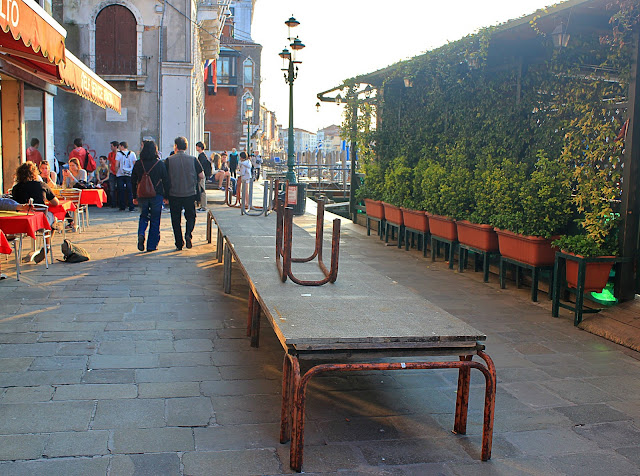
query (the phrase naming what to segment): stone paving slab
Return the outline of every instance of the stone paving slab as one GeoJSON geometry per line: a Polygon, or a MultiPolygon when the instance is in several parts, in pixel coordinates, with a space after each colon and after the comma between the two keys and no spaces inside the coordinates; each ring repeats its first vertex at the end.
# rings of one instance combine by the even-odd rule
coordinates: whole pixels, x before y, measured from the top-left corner
{"type": "MultiPolygon", "coordinates": [[[[261,348],[251,349],[245,333],[248,288],[238,269],[234,269],[231,296],[222,292],[222,267],[214,260],[214,246],[204,242],[204,214],[199,214],[193,249],[175,253],[168,214],[163,214],[159,252],[149,254],[136,251],[136,215],[104,209],[92,211],[92,225],[86,233],[67,236],[90,251],[93,260],[73,266],[56,262],[46,271],[42,265],[25,264],[22,282],[12,279],[12,261],[3,262],[3,271],[11,276],[0,283],[0,475],[88,475],[290,474],[288,444],[279,444],[282,347],[266,322],[262,322],[261,348]],[[75,293],[79,286],[96,291],[75,293]]],[[[483,390],[480,379],[473,372],[467,435],[451,435],[457,373],[452,371],[368,372],[357,375],[328,375],[312,380],[309,387],[304,470],[306,474],[453,475],[640,475],[640,362],[638,353],[573,327],[570,312],[552,319],[546,300],[531,304],[527,288],[500,290],[495,275],[485,284],[480,273],[451,271],[443,261],[432,263],[416,250],[406,252],[367,236],[363,228],[343,221],[341,249],[403,286],[487,334],[487,343],[497,364],[498,384],[492,461],[478,462],[483,390]]],[[[238,217],[248,225],[261,218],[238,217]]]]}

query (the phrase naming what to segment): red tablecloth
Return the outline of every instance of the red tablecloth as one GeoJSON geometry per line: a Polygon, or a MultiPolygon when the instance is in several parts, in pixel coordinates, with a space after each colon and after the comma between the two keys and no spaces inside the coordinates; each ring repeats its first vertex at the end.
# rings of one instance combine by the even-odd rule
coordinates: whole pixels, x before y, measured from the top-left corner
{"type": "Polygon", "coordinates": [[[0,229],[0,253],[5,254],[11,254],[12,250],[12,249],[3,232],[0,229]]]}
{"type": "Polygon", "coordinates": [[[64,220],[67,212],[72,212],[76,210],[76,206],[73,201],[67,200],[59,199],[59,205],[55,206],[49,205],[49,210],[54,216],[60,220],[64,220]]]}
{"type": "Polygon", "coordinates": [[[103,189],[83,189],[82,192],[80,202],[81,205],[96,205],[102,208],[103,204],[107,202],[107,195],[103,189]]]}
{"type": "Polygon", "coordinates": [[[35,239],[37,230],[44,229],[51,229],[45,214],[41,212],[33,212],[28,215],[23,212],[0,212],[0,230],[7,234],[18,234],[25,233],[30,237],[35,239]]]}

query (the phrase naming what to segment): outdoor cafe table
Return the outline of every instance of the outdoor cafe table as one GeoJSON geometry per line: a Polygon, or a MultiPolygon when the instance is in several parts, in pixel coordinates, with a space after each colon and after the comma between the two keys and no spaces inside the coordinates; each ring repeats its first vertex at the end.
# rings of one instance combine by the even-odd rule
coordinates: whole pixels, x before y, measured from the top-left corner
{"type": "MultiPolygon", "coordinates": [[[[6,237],[2,231],[1,229],[0,232],[0,254],[11,254],[12,250],[6,237]]],[[[7,277],[8,276],[0,272],[0,279],[6,279],[7,277]]]]}
{"type": "Polygon", "coordinates": [[[0,230],[7,234],[25,234],[34,239],[36,238],[36,231],[43,229],[51,230],[50,226],[45,214],[42,212],[29,212],[29,214],[24,212],[0,211],[0,230]]]}
{"type": "Polygon", "coordinates": [[[107,197],[106,192],[102,189],[82,189],[82,192],[80,200],[80,205],[95,205],[102,209],[103,203],[107,203],[107,197]]]}
{"type": "Polygon", "coordinates": [[[52,213],[58,220],[64,220],[67,212],[73,212],[76,210],[76,206],[74,202],[70,200],[59,199],[59,204],[55,206],[49,205],[47,210],[52,213]]]}
{"type": "MultiPolygon", "coordinates": [[[[458,434],[466,433],[470,372],[473,367],[485,376],[485,397],[481,459],[486,460],[491,457],[491,451],[496,382],[495,366],[480,342],[487,339],[483,333],[388,278],[348,253],[351,241],[348,234],[341,235],[338,277],[336,283],[315,287],[299,286],[290,281],[281,283],[275,261],[275,241],[276,219],[275,212],[266,217],[241,216],[238,208],[216,205],[207,214],[218,226],[218,244],[223,246],[223,283],[227,286],[231,281],[232,268],[240,269],[249,284],[249,309],[247,317],[247,335],[251,335],[251,344],[257,348],[259,341],[261,312],[272,327],[284,350],[280,443],[290,442],[290,467],[298,471],[302,469],[304,442],[305,401],[308,383],[313,376],[330,371],[348,371],[440,369],[458,369],[458,384],[453,431],[458,434]],[[302,372],[300,360],[312,361],[311,367],[302,372]]],[[[293,232],[294,256],[308,256],[313,249],[315,240],[306,230],[314,228],[315,218],[308,212],[296,221],[293,232]]],[[[300,279],[311,279],[321,273],[316,262],[297,264],[294,272],[300,279]]]]}
{"type": "MultiPolygon", "coordinates": [[[[107,195],[105,191],[101,189],[82,189],[80,200],[80,205],[95,205],[100,208],[102,208],[103,204],[107,202],[107,195]]],[[[89,207],[87,206],[85,210],[86,219],[87,227],[89,224],[89,207]]]]}
{"type": "Polygon", "coordinates": [[[3,254],[11,254],[12,250],[12,249],[5,235],[1,229],[0,231],[0,253],[3,254]]]}

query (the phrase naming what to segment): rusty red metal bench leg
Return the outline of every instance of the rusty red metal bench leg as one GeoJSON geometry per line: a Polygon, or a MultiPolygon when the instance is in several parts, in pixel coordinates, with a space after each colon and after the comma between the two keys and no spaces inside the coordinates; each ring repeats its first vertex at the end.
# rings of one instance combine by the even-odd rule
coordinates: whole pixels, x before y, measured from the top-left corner
{"type": "Polygon", "coordinates": [[[292,410],[294,384],[294,378],[298,383],[300,379],[300,369],[298,359],[293,359],[286,353],[283,360],[283,373],[282,396],[281,421],[280,442],[284,444],[291,440],[293,408],[292,410]]]}
{"type": "Polygon", "coordinates": [[[248,299],[248,311],[246,335],[251,337],[251,347],[259,347],[260,327],[260,318],[261,308],[252,288],[250,289],[248,299]]]}
{"type": "Polygon", "coordinates": [[[497,379],[495,366],[491,358],[483,351],[478,351],[477,355],[485,361],[486,365],[486,372],[483,371],[486,382],[483,430],[482,443],[482,450],[481,457],[482,461],[488,461],[491,457],[492,442],[495,408],[495,400],[497,379]]]}
{"type": "Polygon", "coordinates": [[[285,444],[290,434],[290,466],[293,470],[301,472],[303,462],[306,389],[309,381],[314,375],[330,371],[394,370],[441,369],[450,368],[459,370],[459,390],[462,394],[457,401],[454,432],[463,433],[466,429],[470,375],[470,369],[475,368],[481,371],[485,377],[486,386],[481,459],[486,462],[491,456],[493,424],[495,405],[496,375],[492,359],[479,349],[476,354],[485,361],[485,365],[472,359],[471,355],[461,356],[460,361],[427,362],[322,364],[314,366],[301,376],[297,355],[286,354],[283,369],[283,394],[280,441],[285,444]]]}
{"type": "MultiPolygon", "coordinates": [[[[456,402],[456,411],[455,415],[454,428],[453,432],[457,434],[466,434],[467,417],[469,396],[470,376],[470,368],[464,367],[459,369],[458,384],[456,402]]],[[[460,361],[471,361],[473,356],[467,355],[465,356],[460,356],[460,361]]]]}

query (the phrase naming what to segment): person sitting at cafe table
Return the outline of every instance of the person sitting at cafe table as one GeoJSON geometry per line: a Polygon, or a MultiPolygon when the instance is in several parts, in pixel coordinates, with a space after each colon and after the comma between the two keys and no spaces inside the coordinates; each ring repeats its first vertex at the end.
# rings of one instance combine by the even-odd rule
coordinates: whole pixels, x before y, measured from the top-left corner
{"type": "Polygon", "coordinates": [[[57,188],[57,174],[50,170],[50,166],[48,161],[44,160],[38,166],[40,177],[45,184],[50,188],[57,188]]]}
{"type": "Polygon", "coordinates": [[[63,188],[74,188],[74,186],[77,182],[82,181],[87,182],[87,172],[81,168],[80,163],[76,157],[69,159],[69,167],[67,171],[67,169],[63,170],[63,188]]]}
{"type": "MultiPolygon", "coordinates": [[[[15,176],[16,182],[12,189],[12,196],[17,202],[28,203],[31,199],[34,204],[46,205],[47,200],[50,205],[55,206],[59,204],[59,200],[45,183],[39,180],[36,164],[29,161],[22,164],[17,168],[15,176]]],[[[44,259],[45,255],[45,251],[43,247],[39,252],[30,258],[37,263],[44,259]]],[[[53,225],[56,220],[52,213],[46,212],[49,225],[53,225]]],[[[47,236],[45,246],[50,249],[50,237],[47,236]]]]}

